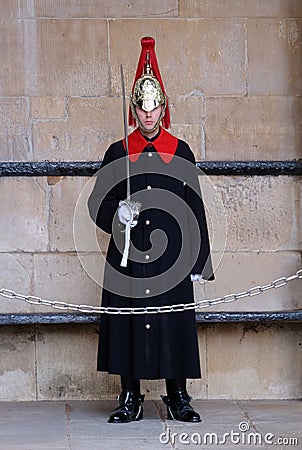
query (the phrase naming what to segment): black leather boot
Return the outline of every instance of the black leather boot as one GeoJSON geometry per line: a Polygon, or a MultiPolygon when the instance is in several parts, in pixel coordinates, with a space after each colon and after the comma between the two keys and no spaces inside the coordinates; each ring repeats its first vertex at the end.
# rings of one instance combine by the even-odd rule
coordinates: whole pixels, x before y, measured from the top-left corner
{"type": "Polygon", "coordinates": [[[163,401],[167,406],[167,415],[168,419],[170,419],[187,422],[201,422],[201,419],[199,413],[195,411],[190,404],[190,402],[192,399],[188,394],[186,390],[186,379],[167,379],[166,382],[167,392],[168,396],[162,396],[163,401]]]}
{"type": "Polygon", "coordinates": [[[143,419],[143,409],[142,404],[144,400],[144,395],[140,394],[140,380],[134,380],[130,378],[125,376],[121,376],[122,391],[119,397],[119,405],[112,413],[109,418],[108,423],[128,423],[132,421],[137,421],[143,419]]]}
{"type": "Polygon", "coordinates": [[[144,396],[142,395],[129,392],[122,392],[119,398],[119,405],[112,413],[109,418],[108,423],[128,423],[132,421],[140,421],[143,417],[143,409],[142,404],[144,400],[144,396]]]}

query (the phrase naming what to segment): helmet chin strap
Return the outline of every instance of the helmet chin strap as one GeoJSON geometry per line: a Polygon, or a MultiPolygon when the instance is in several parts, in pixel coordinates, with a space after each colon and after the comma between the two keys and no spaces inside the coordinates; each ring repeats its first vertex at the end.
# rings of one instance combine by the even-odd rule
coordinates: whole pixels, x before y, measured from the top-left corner
{"type": "Polygon", "coordinates": [[[142,124],[139,119],[136,119],[138,123],[138,125],[140,129],[141,130],[147,133],[150,133],[154,131],[158,128],[160,124],[161,118],[160,118],[156,123],[154,127],[151,129],[146,129],[142,124]]]}

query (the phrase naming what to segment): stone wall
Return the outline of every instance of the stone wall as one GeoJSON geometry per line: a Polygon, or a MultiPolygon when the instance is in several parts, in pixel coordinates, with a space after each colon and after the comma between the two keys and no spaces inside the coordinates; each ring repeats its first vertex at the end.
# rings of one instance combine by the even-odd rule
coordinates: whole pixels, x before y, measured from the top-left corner
{"type": "MultiPolygon", "coordinates": [[[[302,6],[300,0],[132,0],[128,1],[106,0],[96,2],[92,0],[3,0],[0,4],[1,60],[0,71],[0,161],[100,161],[108,145],[123,136],[120,64],[124,67],[126,91],[130,92],[140,51],[140,38],[145,35],[154,35],[161,74],[169,96],[173,133],[190,144],[197,160],[291,160],[301,158],[301,20],[302,6]]],[[[0,254],[1,286],[22,293],[81,304],[99,305],[101,291],[96,281],[101,275],[102,257],[91,234],[92,224],[84,220],[77,202],[87,196],[92,184],[86,177],[1,177],[0,254]],[[74,224],[81,237],[75,246],[73,231],[74,224]]],[[[295,273],[301,266],[301,180],[297,177],[268,176],[242,177],[213,176],[201,181],[209,218],[214,258],[217,269],[215,283],[195,286],[196,299],[211,298],[268,283],[278,277],[295,273]]],[[[0,400],[115,398],[119,390],[117,377],[96,373],[97,327],[93,325],[39,326],[1,326],[0,400]]],[[[301,398],[302,360],[302,331],[300,325],[238,325],[198,325],[203,378],[190,384],[190,393],[199,398],[301,398]]],[[[283,288],[267,292],[261,296],[215,307],[210,310],[294,310],[302,307],[301,281],[296,281],[283,288]]],[[[46,312],[52,310],[1,297],[1,313],[46,312]]],[[[144,381],[147,398],[157,398],[163,391],[163,381],[144,381]]],[[[101,249],[105,248],[108,237],[98,232],[101,249]]]]}

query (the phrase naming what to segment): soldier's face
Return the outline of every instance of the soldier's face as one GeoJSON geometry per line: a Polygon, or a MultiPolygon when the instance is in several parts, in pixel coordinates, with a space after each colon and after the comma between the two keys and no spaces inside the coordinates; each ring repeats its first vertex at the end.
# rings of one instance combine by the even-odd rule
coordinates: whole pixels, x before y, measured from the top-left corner
{"type": "Polygon", "coordinates": [[[137,106],[135,107],[137,116],[138,116],[139,121],[143,128],[144,134],[148,134],[151,133],[154,135],[156,134],[159,126],[159,123],[155,130],[154,129],[161,115],[163,107],[162,105],[161,105],[149,112],[143,110],[137,106]]]}

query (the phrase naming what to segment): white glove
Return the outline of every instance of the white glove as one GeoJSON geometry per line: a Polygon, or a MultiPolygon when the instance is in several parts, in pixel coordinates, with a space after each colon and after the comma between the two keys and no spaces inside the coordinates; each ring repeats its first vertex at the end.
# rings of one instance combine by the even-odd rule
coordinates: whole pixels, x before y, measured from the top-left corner
{"type": "Polygon", "coordinates": [[[119,203],[118,214],[119,220],[122,224],[127,225],[125,224],[133,219],[133,216],[129,207],[124,203],[120,201],[119,203]]]}
{"type": "Polygon", "coordinates": [[[139,212],[142,206],[139,202],[138,202],[126,200],[119,202],[119,206],[118,211],[117,211],[120,222],[125,225],[129,224],[132,227],[136,225],[138,220],[134,220],[138,218],[139,212]]]}
{"type": "Polygon", "coordinates": [[[191,281],[198,281],[203,278],[202,277],[202,276],[197,274],[192,274],[190,275],[191,281]]]}

